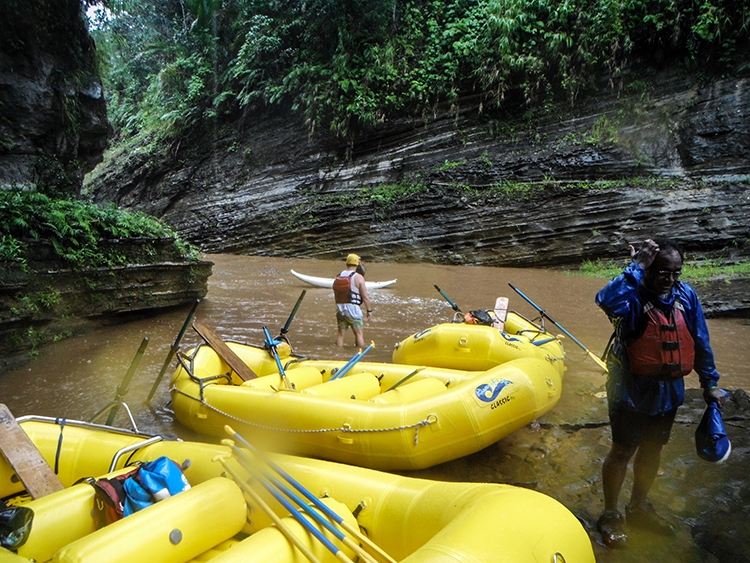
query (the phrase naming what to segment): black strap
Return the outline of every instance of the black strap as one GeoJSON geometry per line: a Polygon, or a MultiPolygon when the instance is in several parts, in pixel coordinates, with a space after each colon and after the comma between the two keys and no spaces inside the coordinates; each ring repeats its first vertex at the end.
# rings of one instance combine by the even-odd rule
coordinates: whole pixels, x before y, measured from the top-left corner
{"type": "Polygon", "coordinates": [[[59,472],[59,460],[61,452],[63,439],[63,430],[66,422],[66,418],[56,418],[55,422],[60,425],[60,433],[58,439],[57,450],[56,448],[55,458],[54,473],[57,475],[59,472]]]}

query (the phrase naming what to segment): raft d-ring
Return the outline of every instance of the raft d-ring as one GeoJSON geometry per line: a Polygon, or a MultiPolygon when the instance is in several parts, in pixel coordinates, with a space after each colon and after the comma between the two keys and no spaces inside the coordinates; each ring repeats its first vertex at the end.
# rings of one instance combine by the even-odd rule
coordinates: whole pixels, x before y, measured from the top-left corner
{"type": "Polygon", "coordinates": [[[563,555],[558,552],[554,554],[552,559],[552,563],[566,563],[566,561],[563,555]]]}
{"type": "Polygon", "coordinates": [[[466,337],[461,337],[458,342],[459,345],[462,346],[466,346],[468,343],[468,338],[466,337]]]}
{"type": "Polygon", "coordinates": [[[427,424],[433,424],[438,422],[438,418],[436,414],[433,413],[433,414],[428,415],[426,419],[427,424]]]}
{"type": "Polygon", "coordinates": [[[351,426],[349,423],[344,423],[341,428],[343,432],[350,432],[352,431],[351,426]]]}
{"type": "Polygon", "coordinates": [[[548,378],[545,379],[545,380],[548,386],[552,387],[554,386],[554,382],[548,378]]]}

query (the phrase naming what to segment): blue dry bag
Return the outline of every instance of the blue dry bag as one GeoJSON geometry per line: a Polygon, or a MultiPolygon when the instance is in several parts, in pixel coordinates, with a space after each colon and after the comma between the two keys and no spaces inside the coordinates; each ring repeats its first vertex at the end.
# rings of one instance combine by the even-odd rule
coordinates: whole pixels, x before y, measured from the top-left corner
{"type": "Polygon", "coordinates": [[[125,517],[154,503],[189,489],[190,485],[179,466],[168,458],[162,456],[151,462],[146,463],[140,466],[137,478],[128,478],[123,484],[126,494],[123,512],[125,517]]]}
{"type": "Polygon", "coordinates": [[[717,402],[709,402],[695,433],[696,447],[698,456],[707,461],[720,463],[726,460],[729,456],[731,452],[731,444],[726,434],[721,414],[717,402]]]}

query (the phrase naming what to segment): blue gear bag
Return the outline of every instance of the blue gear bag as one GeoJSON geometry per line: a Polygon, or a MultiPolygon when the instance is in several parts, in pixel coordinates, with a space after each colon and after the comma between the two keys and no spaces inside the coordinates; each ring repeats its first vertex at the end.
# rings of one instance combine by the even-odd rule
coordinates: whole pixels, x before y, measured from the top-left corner
{"type": "Polygon", "coordinates": [[[126,495],[122,515],[126,516],[144,508],[154,503],[189,489],[190,485],[179,466],[173,461],[166,457],[162,456],[153,461],[141,465],[138,472],[138,477],[126,479],[123,485],[126,495]]]}
{"type": "Polygon", "coordinates": [[[731,452],[731,444],[728,438],[723,424],[723,420],[717,402],[710,402],[707,406],[700,422],[695,432],[696,448],[698,456],[707,461],[721,463],[725,461],[729,456],[731,452]]]}

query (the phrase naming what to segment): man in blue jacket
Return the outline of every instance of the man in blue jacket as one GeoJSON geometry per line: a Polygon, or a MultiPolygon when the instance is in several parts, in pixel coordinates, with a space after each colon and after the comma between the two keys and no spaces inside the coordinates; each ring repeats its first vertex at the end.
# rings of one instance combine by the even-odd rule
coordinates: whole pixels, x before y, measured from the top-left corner
{"type": "Polygon", "coordinates": [[[718,387],[719,374],[716,369],[704,315],[696,293],[688,284],[679,281],[684,255],[674,242],[664,239],[647,239],[638,250],[629,245],[632,262],[596,295],[596,303],[608,316],[614,327],[615,333],[607,358],[609,374],[606,385],[613,444],[603,463],[602,478],[605,507],[597,525],[606,546],[620,547],[628,543],[624,527],[625,519],[629,528],[639,528],[667,536],[675,533],[672,525],[656,513],[646,497],[657,475],[662,448],[668,441],[677,409],[684,401],[684,377],[694,369],[698,374],[706,402],[716,401],[722,406],[726,396],[718,387]],[[626,508],[626,519],[618,510],[619,497],[630,459],[635,455],[633,470],[634,478],[630,501],[626,508]]]}

